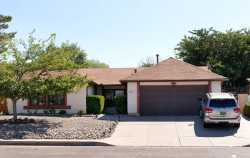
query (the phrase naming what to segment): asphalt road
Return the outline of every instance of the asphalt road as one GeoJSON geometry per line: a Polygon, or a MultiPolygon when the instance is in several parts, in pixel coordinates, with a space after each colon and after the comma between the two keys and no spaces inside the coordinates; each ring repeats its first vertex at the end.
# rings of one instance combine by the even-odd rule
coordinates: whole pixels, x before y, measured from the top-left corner
{"type": "Polygon", "coordinates": [[[226,148],[218,147],[206,148],[202,147],[198,148],[178,147],[90,147],[68,146],[0,146],[0,158],[86,158],[115,158],[119,157],[124,158],[185,158],[245,158],[250,158],[250,148],[242,147],[224,147],[226,148]]]}

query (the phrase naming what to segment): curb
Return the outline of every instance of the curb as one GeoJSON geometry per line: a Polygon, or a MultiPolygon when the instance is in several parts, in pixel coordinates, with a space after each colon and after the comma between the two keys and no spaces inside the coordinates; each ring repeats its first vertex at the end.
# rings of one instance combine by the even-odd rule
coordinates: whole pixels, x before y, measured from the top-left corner
{"type": "Polygon", "coordinates": [[[114,146],[112,145],[101,141],[87,140],[0,140],[0,145],[19,145],[36,146],[114,146]]]}

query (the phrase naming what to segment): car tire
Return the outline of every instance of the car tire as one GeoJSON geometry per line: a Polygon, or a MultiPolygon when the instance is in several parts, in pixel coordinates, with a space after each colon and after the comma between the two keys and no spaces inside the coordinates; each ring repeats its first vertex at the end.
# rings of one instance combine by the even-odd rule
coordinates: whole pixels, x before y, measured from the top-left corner
{"type": "Polygon", "coordinates": [[[203,126],[205,128],[209,128],[210,126],[210,124],[209,123],[205,123],[204,121],[203,126]]]}

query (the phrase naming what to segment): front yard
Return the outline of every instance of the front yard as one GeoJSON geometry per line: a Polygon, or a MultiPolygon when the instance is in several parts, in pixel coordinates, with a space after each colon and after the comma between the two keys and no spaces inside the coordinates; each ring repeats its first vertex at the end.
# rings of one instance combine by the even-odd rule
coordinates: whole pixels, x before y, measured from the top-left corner
{"type": "MultiPolygon", "coordinates": [[[[114,121],[104,120],[99,120],[95,118],[95,116],[71,117],[57,117],[37,116],[27,117],[34,121],[30,123],[20,123],[16,124],[12,123],[6,123],[5,120],[11,118],[11,116],[0,116],[0,139],[98,139],[110,137],[114,130],[118,122],[114,121]]],[[[26,116],[18,116],[22,119],[27,118],[26,116]]]]}

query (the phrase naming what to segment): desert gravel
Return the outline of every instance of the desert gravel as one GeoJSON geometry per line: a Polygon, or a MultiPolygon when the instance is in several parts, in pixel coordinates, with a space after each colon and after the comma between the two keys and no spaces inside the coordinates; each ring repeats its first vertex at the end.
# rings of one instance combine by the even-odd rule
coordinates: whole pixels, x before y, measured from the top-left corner
{"type": "MultiPolygon", "coordinates": [[[[107,120],[102,120],[98,119],[94,116],[72,117],[57,117],[37,116],[35,117],[28,117],[36,120],[36,123],[17,124],[5,123],[0,123],[0,139],[97,139],[106,138],[111,136],[117,124],[117,121],[107,120]]],[[[6,116],[0,116],[0,120],[6,119],[6,116]]],[[[25,119],[25,116],[20,117],[25,119]]]]}

